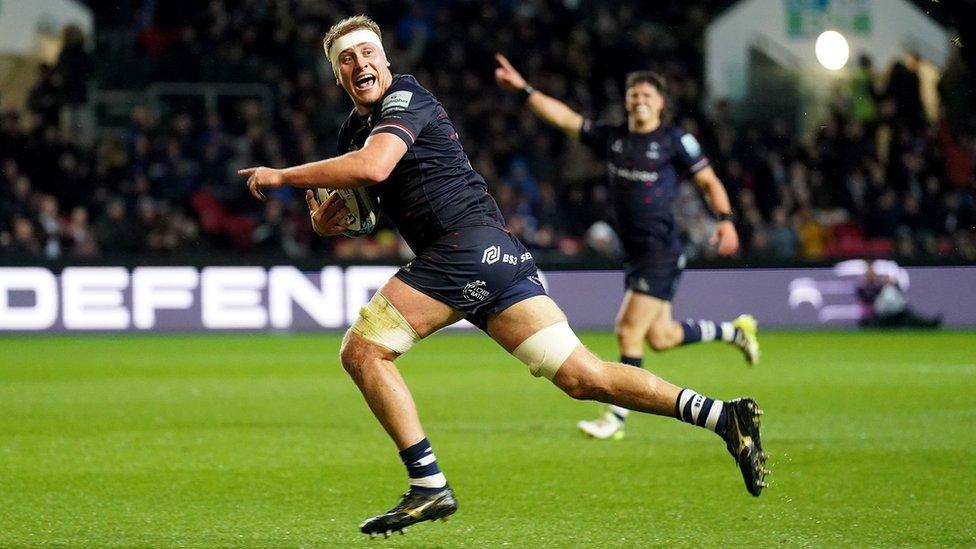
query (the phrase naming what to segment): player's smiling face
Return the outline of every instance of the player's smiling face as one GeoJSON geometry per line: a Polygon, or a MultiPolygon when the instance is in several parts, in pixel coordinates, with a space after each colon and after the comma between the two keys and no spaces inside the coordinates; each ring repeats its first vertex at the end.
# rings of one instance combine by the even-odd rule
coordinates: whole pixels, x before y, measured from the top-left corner
{"type": "Polygon", "coordinates": [[[626,93],[625,104],[626,111],[630,120],[640,127],[658,124],[664,107],[664,98],[655,86],[646,82],[638,82],[629,88],[626,93]]]}
{"type": "Polygon", "coordinates": [[[338,83],[345,89],[356,105],[358,111],[363,114],[371,110],[387,90],[392,81],[392,74],[389,69],[389,64],[383,51],[372,43],[364,42],[346,49],[341,52],[338,57],[339,72],[338,77],[338,83]]]}

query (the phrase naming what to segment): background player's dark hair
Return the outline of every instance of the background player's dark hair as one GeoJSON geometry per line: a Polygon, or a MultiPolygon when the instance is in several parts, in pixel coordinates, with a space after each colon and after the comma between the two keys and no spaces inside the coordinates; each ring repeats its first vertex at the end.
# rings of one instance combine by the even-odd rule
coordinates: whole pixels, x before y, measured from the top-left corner
{"type": "Polygon", "coordinates": [[[662,96],[666,96],[666,82],[663,76],[655,72],[646,70],[634,71],[627,74],[625,82],[625,89],[629,89],[633,86],[640,83],[648,83],[655,87],[662,96]]]}

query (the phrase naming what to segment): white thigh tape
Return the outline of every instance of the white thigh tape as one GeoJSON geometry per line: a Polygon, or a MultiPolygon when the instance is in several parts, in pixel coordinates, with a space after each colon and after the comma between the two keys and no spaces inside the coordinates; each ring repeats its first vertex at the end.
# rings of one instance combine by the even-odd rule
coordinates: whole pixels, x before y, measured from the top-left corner
{"type": "Polygon", "coordinates": [[[520,344],[512,353],[517,358],[528,366],[531,373],[536,377],[543,376],[551,380],[558,370],[571,354],[581,343],[566,321],[562,321],[539,330],[520,344]]]}
{"type": "Polygon", "coordinates": [[[386,347],[395,352],[402,354],[411,348],[420,338],[403,316],[383,295],[377,292],[367,304],[361,308],[359,316],[349,330],[368,340],[386,347]]]}

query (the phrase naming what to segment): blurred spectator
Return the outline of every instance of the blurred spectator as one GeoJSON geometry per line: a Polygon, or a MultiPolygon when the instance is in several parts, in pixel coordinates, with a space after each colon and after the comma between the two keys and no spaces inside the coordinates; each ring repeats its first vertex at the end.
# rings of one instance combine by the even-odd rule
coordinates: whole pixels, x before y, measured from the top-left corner
{"type": "Polygon", "coordinates": [[[538,208],[540,201],[539,191],[537,183],[530,173],[527,160],[524,157],[518,156],[512,159],[509,168],[509,175],[504,178],[504,183],[527,201],[530,208],[534,209],[538,208]]]}
{"type": "Polygon", "coordinates": [[[95,225],[94,232],[99,248],[108,255],[116,255],[134,251],[137,247],[137,236],[135,228],[129,220],[126,213],[125,204],[120,198],[114,198],[107,205],[105,212],[98,220],[95,225]]]}
{"type": "Polygon", "coordinates": [[[805,208],[798,211],[794,216],[794,223],[800,244],[801,255],[804,259],[813,260],[821,260],[826,256],[827,244],[829,237],[826,227],[816,219],[811,209],[805,208]]]}
{"type": "Polygon", "coordinates": [[[87,209],[81,206],[76,206],[72,211],[64,230],[66,238],[69,243],[69,248],[73,257],[79,258],[96,257],[99,251],[93,231],[89,225],[89,217],[87,209]]]}
{"type": "Polygon", "coordinates": [[[40,228],[40,232],[39,236],[43,243],[43,252],[45,257],[49,259],[56,259],[60,257],[62,253],[62,244],[61,240],[63,235],[58,203],[55,197],[48,195],[41,195],[36,199],[37,209],[37,221],[40,228]]]}
{"type": "Polygon", "coordinates": [[[924,127],[924,113],[921,96],[920,80],[918,75],[919,57],[916,52],[907,52],[901,60],[895,62],[890,71],[887,88],[885,94],[886,99],[892,102],[896,118],[910,130],[916,131],[924,127]]]}
{"type": "MultiPolygon", "coordinates": [[[[279,199],[271,198],[265,204],[264,221],[253,230],[252,237],[256,247],[268,251],[283,251],[288,255],[294,257],[304,255],[301,245],[296,241],[296,231],[293,221],[287,218],[284,204],[279,199]]],[[[300,222],[306,222],[304,216],[300,222]]]]}
{"type": "Polygon", "coordinates": [[[63,30],[63,45],[53,71],[60,76],[63,81],[63,88],[64,106],[70,110],[84,104],[88,101],[88,85],[93,73],[93,63],[89,54],[86,50],[84,34],[80,28],[74,25],[70,25],[63,30]]]}
{"type": "Polygon", "coordinates": [[[778,207],[773,210],[772,216],[771,225],[767,232],[768,234],[769,245],[774,256],[778,259],[788,259],[796,257],[798,251],[799,239],[794,227],[789,222],[786,211],[783,207],[778,207]]]}
{"type": "Polygon", "coordinates": [[[59,73],[54,71],[47,64],[40,64],[38,68],[38,73],[35,85],[28,95],[27,106],[34,113],[38,115],[43,123],[56,126],[60,124],[61,111],[66,101],[63,83],[63,76],[59,73]]]}
{"type": "Polygon", "coordinates": [[[11,245],[11,251],[15,254],[22,254],[28,256],[39,256],[43,253],[41,243],[36,234],[34,226],[29,219],[19,216],[13,217],[13,227],[11,245]]]}
{"type": "Polygon", "coordinates": [[[954,141],[961,140],[970,140],[976,138],[976,109],[971,108],[976,102],[976,55],[971,53],[975,48],[966,48],[974,58],[972,65],[967,66],[964,57],[963,48],[955,48],[950,53],[946,68],[938,85],[941,98],[946,112],[945,123],[947,133],[952,134],[944,136],[954,141]]]}
{"type": "Polygon", "coordinates": [[[869,236],[887,237],[888,238],[893,237],[898,226],[900,217],[898,206],[896,193],[891,189],[887,189],[882,193],[874,207],[869,213],[867,226],[869,236]]]}
{"type": "Polygon", "coordinates": [[[879,97],[876,86],[876,76],[874,72],[872,59],[867,54],[861,54],[851,82],[852,96],[852,114],[853,118],[863,124],[872,124],[877,116],[877,101],[879,97]]]}

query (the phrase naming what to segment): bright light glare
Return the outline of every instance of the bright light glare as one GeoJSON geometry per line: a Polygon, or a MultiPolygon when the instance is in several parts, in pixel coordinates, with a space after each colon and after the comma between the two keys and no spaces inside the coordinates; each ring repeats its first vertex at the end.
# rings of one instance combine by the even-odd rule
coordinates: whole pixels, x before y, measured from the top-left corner
{"type": "Polygon", "coordinates": [[[850,52],[848,42],[844,36],[837,31],[829,30],[820,34],[817,39],[815,45],[815,52],[817,60],[826,68],[830,70],[838,70],[844,67],[848,61],[850,52]]]}

